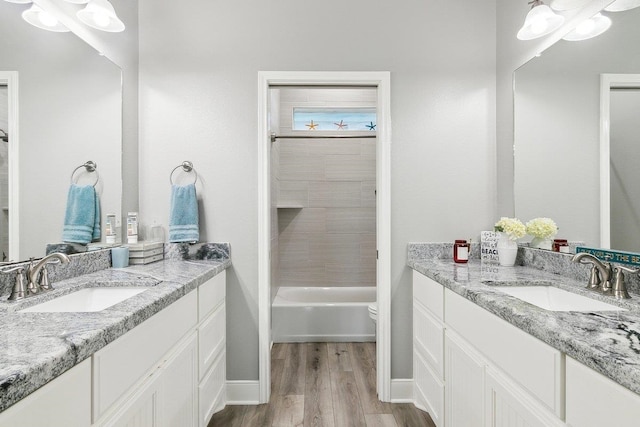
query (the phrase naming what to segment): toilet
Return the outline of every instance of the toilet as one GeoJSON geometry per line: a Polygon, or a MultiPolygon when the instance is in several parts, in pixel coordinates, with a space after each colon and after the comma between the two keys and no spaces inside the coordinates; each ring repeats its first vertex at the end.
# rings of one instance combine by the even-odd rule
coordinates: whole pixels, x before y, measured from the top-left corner
{"type": "Polygon", "coordinates": [[[371,318],[375,326],[377,319],[377,302],[372,302],[368,307],[369,317],[371,318]]]}

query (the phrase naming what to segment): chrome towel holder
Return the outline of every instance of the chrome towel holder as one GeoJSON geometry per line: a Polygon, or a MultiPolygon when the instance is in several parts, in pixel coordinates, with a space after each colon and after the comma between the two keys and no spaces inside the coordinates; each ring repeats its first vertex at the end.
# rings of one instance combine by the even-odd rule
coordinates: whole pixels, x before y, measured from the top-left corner
{"type": "Polygon", "coordinates": [[[193,163],[189,161],[184,161],[179,165],[177,166],[171,171],[169,179],[171,184],[174,185],[173,178],[173,176],[174,172],[180,168],[186,173],[193,173],[194,175],[194,180],[193,184],[197,183],[198,175],[194,167],[193,168],[193,163]]]}
{"type": "Polygon", "coordinates": [[[74,175],[79,169],[84,168],[85,168],[86,172],[89,173],[94,173],[96,174],[95,178],[96,178],[94,183],[93,184],[94,188],[96,186],[99,180],[99,174],[97,170],[97,165],[98,164],[93,161],[90,160],[75,168],[71,174],[71,183],[73,184],[77,183],[77,179],[74,183],[74,175]]]}

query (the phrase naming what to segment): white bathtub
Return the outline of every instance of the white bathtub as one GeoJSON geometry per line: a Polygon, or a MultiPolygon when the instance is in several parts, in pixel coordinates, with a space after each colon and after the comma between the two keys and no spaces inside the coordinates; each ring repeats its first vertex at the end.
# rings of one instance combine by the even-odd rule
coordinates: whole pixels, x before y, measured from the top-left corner
{"type": "Polygon", "coordinates": [[[376,300],[376,287],[280,287],[272,305],[272,338],[274,342],[352,342],[375,341],[375,326],[368,314],[368,305],[376,300]]]}

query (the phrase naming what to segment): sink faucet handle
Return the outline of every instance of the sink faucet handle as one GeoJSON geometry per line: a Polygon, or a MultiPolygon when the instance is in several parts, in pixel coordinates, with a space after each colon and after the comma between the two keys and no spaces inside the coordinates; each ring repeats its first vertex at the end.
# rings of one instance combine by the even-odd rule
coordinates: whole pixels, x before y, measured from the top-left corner
{"type": "Polygon", "coordinates": [[[16,277],[15,282],[10,295],[8,299],[12,301],[22,299],[26,297],[26,292],[25,281],[23,273],[24,273],[25,267],[21,265],[10,269],[3,270],[0,272],[7,274],[14,272],[16,273],[16,277]]]}
{"type": "Polygon", "coordinates": [[[615,267],[615,278],[612,291],[615,298],[620,299],[626,299],[631,298],[627,291],[625,282],[624,281],[624,272],[632,273],[633,274],[637,274],[640,270],[636,269],[632,269],[627,267],[621,266],[615,267]]]}
{"type": "Polygon", "coordinates": [[[591,269],[590,276],[587,287],[589,289],[595,289],[593,290],[600,288],[601,284],[601,280],[598,268],[596,265],[593,265],[591,269]]]}

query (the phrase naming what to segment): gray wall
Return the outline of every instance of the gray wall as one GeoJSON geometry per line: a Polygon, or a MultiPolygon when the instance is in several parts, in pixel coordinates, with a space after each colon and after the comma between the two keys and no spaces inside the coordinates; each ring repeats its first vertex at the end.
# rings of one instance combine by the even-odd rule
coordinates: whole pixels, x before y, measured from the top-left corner
{"type": "Polygon", "coordinates": [[[329,1],[320,4],[295,0],[228,2],[223,3],[198,0],[186,4],[167,0],[140,0],[140,213],[143,221],[167,224],[169,205],[168,172],[185,158],[193,161],[202,179],[200,190],[203,205],[202,240],[232,242],[234,265],[228,276],[228,378],[232,380],[254,380],[258,378],[257,143],[257,75],[259,70],[387,70],[391,72],[393,136],[391,172],[392,210],[392,286],[392,378],[412,377],[411,302],[411,274],[406,264],[406,244],[410,241],[451,241],[456,238],[476,236],[495,221],[495,11],[493,3],[460,0],[411,2],[329,1]]]}

